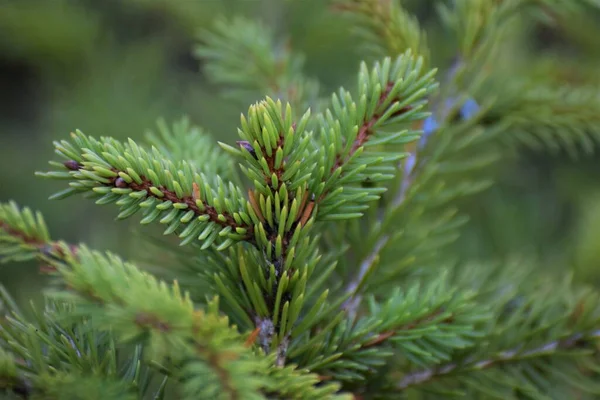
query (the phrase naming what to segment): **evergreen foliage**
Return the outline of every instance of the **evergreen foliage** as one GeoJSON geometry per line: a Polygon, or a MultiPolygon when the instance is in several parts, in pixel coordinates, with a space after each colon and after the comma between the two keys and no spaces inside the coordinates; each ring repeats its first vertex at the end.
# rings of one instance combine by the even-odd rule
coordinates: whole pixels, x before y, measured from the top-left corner
{"type": "Polygon", "coordinates": [[[166,238],[162,245],[173,263],[153,274],[115,255],[52,239],[41,215],[11,202],[0,205],[0,261],[38,260],[52,280],[43,312],[22,313],[3,287],[0,293],[3,316],[0,326],[0,388],[8,395],[27,398],[88,399],[182,398],[187,399],[422,399],[455,397],[512,399],[591,398],[600,395],[597,339],[600,335],[599,292],[561,277],[537,274],[533,260],[470,262],[450,257],[445,248],[459,237],[468,217],[460,202],[494,184],[488,167],[510,156],[509,150],[525,145],[575,156],[594,151],[599,132],[600,96],[590,87],[562,85],[502,61],[504,45],[518,40],[521,23],[543,16],[561,21],[596,5],[591,1],[513,0],[468,0],[443,3],[438,9],[442,22],[455,41],[455,54],[449,63],[429,50],[425,29],[398,1],[336,0],[329,11],[355,20],[357,37],[366,48],[352,91],[342,88],[325,100],[315,79],[304,77],[302,56],[276,41],[273,33],[256,22],[242,18],[222,19],[202,33],[194,54],[203,61],[206,75],[213,83],[226,86],[229,98],[254,102],[240,118],[237,143],[214,143],[208,133],[184,118],[170,125],[162,119],[144,144],[76,132],[53,144],[61,161],[51,161],[52,171],[37,174],[66,184],[52,199],[81,195],[101,205],[115,205],[117,220],[140,214],[140,224],[163,224],[165,236],[176,235],[179,248],[166,238]],[[443,75],[431,65],[442,65],[443,75]]]}

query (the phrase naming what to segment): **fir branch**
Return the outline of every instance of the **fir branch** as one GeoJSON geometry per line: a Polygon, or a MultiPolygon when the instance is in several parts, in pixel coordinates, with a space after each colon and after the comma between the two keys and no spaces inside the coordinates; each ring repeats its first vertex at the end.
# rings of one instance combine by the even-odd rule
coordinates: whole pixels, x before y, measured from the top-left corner
{"type": "MultiPolygon", "coordinates": [[[[425,103],[420,99],[435,88],[432,78],[434,71],[422,74],[422,61],[414,59],[408,52],[393,63],[390,58],[375,66],[374,72],[370,74],[363,63],[359,80],[362,90],[360,94],[362,111],[357,115],[345,114],[335,96],[333,110],[348,132],[323,130],[323,138],[332,134],[339,136],[327,141],[340,143],[342,134],[349,135],[346,146],[336,153],[327,148],[325,157],[318,153],[324,148],[315,149],[309,132],[305,132],[309,116],[308,112],[295,124],[289,104],[284,111],[281,103],[268,99],[251,107],[247,118],[242,116],[239,149],[222,144],[223,148],[247,161],[250,168],[242,167],[243,172],[255,183],[255,190],[249,194],[251,209],[260,221],[255,229],[257,246],[266,257],[268,264],[259,268],[270,277],[243,278],[254,310],[261,310],[255,326],[260,329],[259,340],[265,351],[269,351],[273,340],[277,343],[278,365],[283,364],[291,332],[304,300],[304,288],[317,260],[315,241],[297,242],[303,235],[307,237],[316,215],[317,204],[327,205],[328,189],[326,183],[343,183],[352,172],[341,173],[350,166],[355,168],[364,160],[357,157],[375,134],[394,122],[401,123],[422,117],[418,112],[425,103]],[[354,119],[361,120],[357,131],[352,132],[354,119]],[[314,176],[314,167],[320,164],[320,175],[314,176]],[[327,167],[334,179],[323,177],[327,167]],[[280,334],[275,336],[265,326],[271,327],[280,334]],[[285,302],[286,293],[291,294],[291,299],[285,302]],[[280,287],[286,287],[285,291],[280,291],[280,287]]],[[[375,139],[380,143],[404,143],[417,137],[410,132],[401,130],[400,134],[383,134],[375,139]]],[[[393,161],[401,157],[391,153],[383,157],[367,155],[365,165],[372,164],[371,169],[364,172],[381,176],[380,160],[393,161]]],[[[329,111],[329,125],[334,127],[333,117],[329,111]]],[[[373,195],[366,200],[374,200],[373,195]]],[[[244,266],[247,275],[249,270],[244,266]]]]}
{"type": "Polygon", "coordinates": [[[107,186],[112,186],[123,189],[131,189],[136,192],[147,192],[147,197],[154,198],[163,202],[170,202],[174,204],[179,204],[187,206],[184,209],[192,210],[196,216],[208,216],[208,220],[218,225],[234,228],[239,227],[233,216],[227,212],[219,213],[214,206],[209,205],[207,201],[202,201],[198,205],[199,191],[199,186],[193,183],[193,192],[189,195],[180,197],[174,190],[170,190],[163,186],[157,186],[149,179],[143,175],[140,176],[140,183],[133,181],[129,183],[119,176],[119,172],[124,172],[117,169],[111,169],[116,175],[108,179],[107,186]],[[159,191],[151,190],[154,186],[159,191]]]}
{"type": "Polygon", "coordinates": [[[577,333],[563,339],[554,340],[535,348],[527,350],[522,348],[522,346],[502,352],[488,358],[482,359],[471,358],[459,364],[455,363],[450,363],[437,367],[407,374],[396,386],[400,390],[428,383],[433,380],[454,374],[467,372],[471,370],[480,370],[491,368],[499,367],[503,364],[522,361],[538,357],[545,357],[550,356],[564,350],[570,350],[586,344],[590,340],[600,338],[600,329],[585,333],[577,333]]]}
{"type": "Polygon", "coordinates": [[[144,210],[142,225],[157,220],[163,224],[168,224],[165,234],[178,231],[184,245],[196,239],[203,240],[203,248],[209,247],[221,237],[226,238],[218,244],[218,248],[223,249],[238,241],[252,241],[253,233],[252,219],[246,211],[246,205],[241,190],[232,184],[226,185],[220,177],[209,179],[185,160],[176,164],[154,147],[149,153],[130,139],[126,145],[109,138],[94,139],[79,132],[72,135],[72,141],[55,142],[56,151],[67,160],[64,164],[50,163],[60,170],[37,175],[51,178],[70,180],[70,187],[51,198],[63,198],[79,192],[99,199],[96,203],[103,204],[115,202],[122,208],[118,218],[123,219],[131,216],[139,211],[144,210]],[[216,183],[217,191],[209,183],[210,179],[216,183]]]}
{"type": "Polygon", "coordinates": [[[289,42],[276,43],[271,32],[255,21],[248,20],[240,17],[230,19],[219,19],[211,30],[206,30],[199,35],[200,43],[195,49],[194,54],[203,61],[205,72],[212,81],[229,87],[227,96],[236,100],[252,95],[254,100],[265,95],[291,104],[295,110],[305,110],[310,107],[318,109],[318,84],[315,80],[305,78],[302,72],[304,60],[300,55],[291,51],[289,42]]]}

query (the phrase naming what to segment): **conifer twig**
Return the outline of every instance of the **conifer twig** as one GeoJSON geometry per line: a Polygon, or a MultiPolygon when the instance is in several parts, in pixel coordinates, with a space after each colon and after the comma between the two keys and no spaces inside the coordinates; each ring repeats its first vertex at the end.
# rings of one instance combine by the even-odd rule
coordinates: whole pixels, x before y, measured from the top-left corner
{"type": "Polygon", "coordinates": [[[464,369],[475,370],[480,370],[496,366],[496,365],[520,360],[526,358],[549,355],[561,349],[568,349],[573,348],[583,343],[587,340],[600,338],[600,330],[596,330],[587,334],[577,333],[570,336],[564,339],[555,340],[533,349],[524,351],[520,347],[499,353],[496,355],[483,360],[479,360],[475,358],[468,359],[462,363],[451,363],[438,367],[415,372],[404,376],[396,386],[397,389],[403,390],[413,386],[424,384],[436,379],[464,369]]]}
{"type": "Polygon", "coordinates": [[[193,164],[184,160],[177,162],[170,159],[168,153],[163,153],[155,147],[149,151],[139,146],[131,139],[126,143],[103,137],[96,139],[78,131],[71,134],[71,139],[54,143],[58,153],[68,161],[62,163],[50,162],[58,170],[36,174],[46,177],[70,181],[67,189],[53,195],[51,199],[60,199],[79,193],[98,198],[97,204],[116,203],[121,209],[117,219],[125,219],[142,210],[144,217],[139,223],[146,224],[156,221],[167,226],[164,234],[171,234],[178,230],[182,245],[198,240],[203,242],[202,250],[217,243],[220,251],[240,241],[252,242],[254,238],[252,220],[245,211],[246,205],[239,188],[230,182],[226,183],[217,174],[216,189],[208,184],[206,176],[193,164]]]}
{"type": "Polygon", "coordinates": [[[358,310],[362,297],[358,292],[365,277],[371,268],[373,267],[381,249],[386,245],[389,239],[389,236],[383,236],[375,245],[372,252],[368,255],[360,265],[360,267],[356,277],[348,284],[346,291],[352,295],[343,303],[343,307],[346,311],[350,319],[354,319],[358,310]]]}
{"type": "MultiPolygon", "coordinates": [[[[363,121],[363,123],[360,127],[356,138],[353,143],[348,155],[344,158],[338,155],[336,162],[332,168],[331,173],[333,172],[348,162],[358,149],[365,145],[365,144],[374,133],[374,129],[373,128],[385,114],[387,110],[387,108],[373,115],[370,119],[363,121]]],[[[393,99],[390,101],[389,97],[392,90],[394,88],[395,82],[388,82],[386,88],[381,94],[378,100],[376,109],[380,108],[386,101],[391,106],[394,101],[399,101],[402,99],[393,99]]],[[[411,110],[413,108],[409,105],[386,117],[391,118],[399,116],[411,110]]],[[[322,199],[325,195],[324,193],[321,197],[322,199]]]]}
{"type": "MultiPolygon", "coordinates": [[[[118,337],[127,337],[133,331],[144,332],[150,337],[156,337],[166,347],[154,350],[159,360],[167,355],[176,360],[183,361],[192,369],[195,362],[205,363],[214,373],[222,390],[232,399],[241,398],[240,389],[234,382],[232,364],[248,362],[249,352],[245,347],[237,345],[238,334],[229,325],[227,319],[218,315],[216,303],[209,304],[209,311],[195,309],[186,293],[182,292],[176,282],[170,287],[132,265],[124,262],[113,256],[105,256],[82,247],[76,259],[73,255],[67,257],[66,265],[57,265],[58,271],[68,285],[77,302],[95,307],[98,312],[108,307],[130,317],[129,323],[121,325],[115,332],[118,337]],[[130,290],[140,290],[139,294],[160,293],[155,306],[139,303],[129,294],[121,290],[123,282],[127,282],[126,287],[130,290]],[[105,287],[98,287],[98,276],[110,275],[111,279],[105,282],[105,287]]],[[[102,326],[102,320],[98,318],[98,325],[102,326]]]]}
{"type": "MultiPolygon", "coordinates": [[[[357,292],[363,280],[374,263],[381,249],[386,245],[389,237],[384,235],[376,244],[373,250],[364,260],[360,265],[359,271],[356,277],[347,286],[346,292],[353,294],[343,303],[343,307],[352,318],[356,315],[361,299],[357,292]]],[[[373,127],[385,113],[386,109],[378,113],[374,114],[371,119],[364,121],[352,146],[349,155],[344,159],[338,156],[337,160],[332,170],[332,172],[341,166],[360,148],[364,145],[373,133],[373,127]]],[[[391,104],[388,97],[394,85],[394,82],[389,82],[385,90],[381,95],[378,101],[376,109],[385,103],[391,104]]],[[[412,168],[404,178],[401,190],[405,190],[411,176],[412,168]]],[[[411,110],[412,106],[406,106],[395,113],[391,116],[397,116],[402,114],[411,110]]],[[[411,153],[409,160],[414,157],[411,153]]],[[[327,194],[325,193],[320,197],[322,198],[327,194]]],[[[393,99],[398,102],[401,99],[393,99]]],[[[394,204],[397,209],[398,204],[394,204]]]]}
{"type": "MultiPolygon", "coordinates": [[[[351,319],[355,317],[363,297],[356,292],[372,267],[381,250],[386,246],[390,238],[390,235],[383,235],[376,243],[371,252],[367,255],[362,263],[356,276],[348,285],[345,292],[353,294],[344,302],[343,307],[351,319]]],[[[405,201],[406,195],[415,178],[418,171],[415,167],[417,163],[417,148],[414,148],[409,154],[404,164],[399,167],[403,169],[403,176],[398,191],[393,197],[390,208],[390,214],[396,211],[405,201]]],[[[445,78],[445,85],[449,87],[465,62],[462,57],[458,55],[453,62],[445,78]]],[[[381,223],[384,216],[383,214],[379,221],[381,223]]],[[[429,137],[422,138],[426,141],[429,137]]],[[[423,146],[425,142],[420,145],[423,146]]]]}
{"type": "Polygon", "coordinates": [[[381,53],[393,56],[401,53],[407,49],[412,49],[425,58],[429,58],[429,52],[425,33],[420,28],[417,18],[408,13],[406,9],[401,6],[400,2],[388,0],[335,0],[331,7],[333,11],[349,14],[353,16],[359,29],[356,29],[357,36],[362,36],[369,45],[365,47],[365,51],[381,53]]]}
{"type": "Polygon", "coordinates": [[[219,19],[210,31],[205,31],[201,36],[201,42],[196,46],[194,54],[203,61],[205,72],[213,82],[229,87],[228,96],[234,98],[240,94],[267,95],[291,103],[294,109],[305,109],[309,106],[317,104],[319,88],[317,80],[305,77],[302,71],[305,58],[293,51],[289,39],[279,40],[272,30],[254,21],[238,17],[230,19],[219,19]]]}
{"type": "MultiPolygon", "coordinates": [[[[151,180],[140,174],[141,184],[135,181],[127,182],[118,175],[127,171],[119,171],[116,167],[110,170],[115,173],[115,176],[108,178],[107,186],[112,186],[123,189],[129,188],[135,191],[146,191],[148,197],[153,197],[161,201],[169,201],[173,203],[177,203],[184,204],[198,216],[204,215],[208,215],[210,221],[224,227],[229,226],[233,228],[240,227],[248,230],[247,237],[252,238],[252,225],[238,225],[232,215],[226,212],[219,213],[213,206],[209,205],[206,201],[202,201],[202,210],[197,203],[200,196],[195,194],[199,192],[198,184],[194,183],[194,193],[188,196],[178,196],[174,191],[162,186],[155,187],[151,180]],[[152,190],[154,186],[158,191],[152,190]]],[[[75,170],[79,170],[83,167],[79,165],[75,170]]],[[[65,165],[70,162],[68,160],[65,165]]]]}
{"type": "MultiPolygon", "coordinates": [[[[25,251],[29,250],[33,258],[46,263],[40,267],[40,272],[46,273],[55,271],[55,268],[50,263],[54,261],[63,261],[66,256],[65,249],[74,254],[77,254],[77,246],[73,245],[67,245],[60,241],[54,241],[49,238],[43,220],[39,213],[36,221],[32,218],[25,217],[25,215],[32,215],[31,211],[26,208],[20,210],[15,203],[4,204],[0,204],[0,242],[5,242],[16,245],[15,250],[21,251],[25,251]]],[[[9,252],[8,257],[10,260],[11,255],[9,252]]]]}

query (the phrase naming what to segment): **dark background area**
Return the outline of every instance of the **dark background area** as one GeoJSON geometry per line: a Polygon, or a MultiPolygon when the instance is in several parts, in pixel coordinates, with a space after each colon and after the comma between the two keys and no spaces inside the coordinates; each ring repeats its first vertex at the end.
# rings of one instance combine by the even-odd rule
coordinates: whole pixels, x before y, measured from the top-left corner
{"type": "MultiPolygon", "coordinates": [[[[145,248],[133,232],[140,218],[115,223],[116,212],[112,206],[97,206],[91,201],[77,197],[59,201],[47,201],[48,196],[61,188],[60,183],[36,178],[33,172],[46,169],[47,161],[53,158],[52,141],[64,138],[75,128],[94,136],[104,135],[143,141],[143,132],[154,127],[157,118],[164,117],[170,121],[184,115],[213,134],[216,140],[231,142],[235,140],[239,115],[245,108],[218,96],[216,88],[203,77],[201,65],[191,54],[199,28],[209,27],[217,15],[245,15],[260,19],[282,38],[289,37],[294,50],[306,54],[306,74],[320,79],[322,94],[327,94],[341,85],[351,86],[362,56],[356,46],[349,22],[326,12],[326,2],[319,0],[288,1],[228,0],[0,0],[0,191],[0,201],[12,200],[43,212],[53,237],[77,243],[84,242],[97,249],[114,251],[129,259],[139,259],[145,248]]],[[[499,165],[496,176],[499,183],[493,189],[470,200],[466,206],[474,219],[455,249],[466,254],[505,258],[517,255],[541,259],[544,267],[575,271],[576,279],[596,282],[600,265],[600,193],[598,156],[590,156],[574,161],[562,155],[523,150],[499,165]]],[[[0,279],[21,302],[38,295],[45,282],[34,264],[2,265],[0,279]]],[[[405,1],[429,29],[432,53],[442,59],[452,52],[438,26],[430,1],[405,1]]],[[[535,26],[531,46],[563,54],[569,61],[573,48],[565,35],[546,27],[535,26]]],[[[585,59],[597,65],[600,41],[580,33],[575,37],[586,52],[585,59]]]]}

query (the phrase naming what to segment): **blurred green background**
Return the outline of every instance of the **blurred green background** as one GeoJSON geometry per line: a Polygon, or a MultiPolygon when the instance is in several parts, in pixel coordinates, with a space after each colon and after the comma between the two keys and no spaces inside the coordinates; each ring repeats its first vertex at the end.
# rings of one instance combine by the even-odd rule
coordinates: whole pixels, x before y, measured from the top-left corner
{"type": "MultiPolygon", "coordinates": [[[[275,31],[278,38],[290,37],[293,49],[306,55],[306,74],[320,79],[323,95],[342,85],[352,86],[360,58],[349,22],[325,12],[327,1],[187,0],[0,0],[0,201],[12,200],[43,212],[53,236],[72,242],[86,242],[93,248],[113,250],[130,259],[138,259],[145,248],[133,233],[137,220],[115,223],[115,210],[78,197],[56,202],[47,201],[48,196],[60,188],[60,183],[35,178],[33,172],[46,169],[48,160],[53,158],[52,141],[63,138],[75,129],[97,136],[106,135],[143,141],[144,131],[153,128],[157,117],[173,120],[185,114],[221,141],[235,141],[239,115],[246,107],[220,98],[215,87],[205,81],[200,63],[190,55],[198,30],[209,26],[217,15],[246,15],[261,20],[275,31]]],[[[573,162],[563,156],[524,151],[499,165],[497,173],[498,185],[491,190],[468,201],[466,206],[474,220],[456,248],[467,254],[504,258],[520,254],[539,259],[544,267],[567,270],[573,267],[578,279],[589,282],[598,280],[600,265],[600,213],[599,158],[592,156],[573,162]]],[[[0,279],[21,302],[38,295],[45,282],[34,264],[5,265],[0,271],[0,279]]],[[[432,17],[432,1],[404,1],[431,29],[429,37],[441,59],[452,53],[432,17]]],[[[586,50],[585,57],[597,60],[600,40],[578,37],[586,50]]],[[[546,40],[568,54],[572,47],[563,48],[563,38],[540,28],[546,40]]]]}

